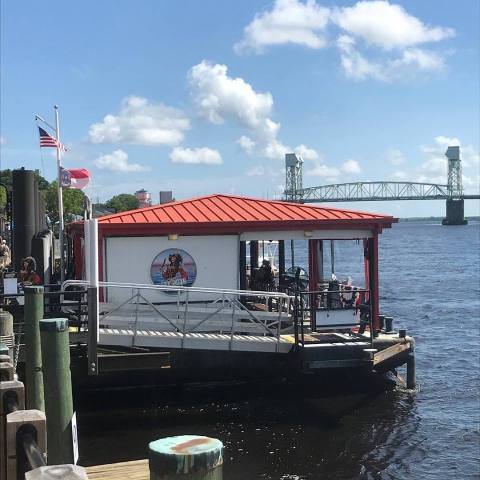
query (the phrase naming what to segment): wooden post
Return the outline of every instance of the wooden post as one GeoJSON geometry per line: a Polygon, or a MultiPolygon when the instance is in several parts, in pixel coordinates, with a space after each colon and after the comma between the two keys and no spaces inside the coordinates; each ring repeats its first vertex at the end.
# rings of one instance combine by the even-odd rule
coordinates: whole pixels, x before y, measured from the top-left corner
{"type": "Polygon", "coordinates": [[[19,409],[23,409],[25,405],[24,400],[24,386],[22,382],[17,381],[4,381],[0,382],[0,480],[7,480],[7,467],[6,432],[6,416],[8,412],[8,408],[7,406],[11,400],[14,400],[19,409]]]}
{"type": "Polygon", "coordinates": [[[219,440],[203,436],[189,435],[168,437],[149,443],[149,458],[150,480],[172,480],[176,479],[189,480],[222,480],[223,454],[223,443],[219,440]]]}
{"type": "Polygon", "coordinates": [[[257,268],[258,268],[258,260],[259,254],[258,241],[254,240],[253,240],[251,241],[250,242],[250,263],[251,271],[252,271],[257,268]]]}
{"type": "Polygon", "coordinates": [[[13,357],[13,340],[14,336],[13,323],[13,317],[8,311],[4,311],[0,308],[0,340],[6,347],[10,349],[9,353],[12,359],[13,357]],[[8,342],[11,346],[9,347],[8,342]]]}
{"type": "Polygon", "coordinates": [[[407,389],[415,389],[416,387],[416,370],[415,357],[414,353],[410,353],[408,357],[407,364],[407,389]]]}
{"type": "Polygon", "coordinates": [[[76,480],[88,480],[88,477],[85,468],[76,465],[72,465],[62,465],[48,466],[37,468],[26,473],[25,480],[55,480],[59,479],[76,480]]]}
{"type": "Polygon", "coordinates": [[[41,452],[46,456],[47,447],[46,424],[45,413],[38,410],[19,410],[7,415],[6,420],[6,437],[7,459],[7,480],[20,478],[24,478],[25,472],[18,471],[18,467],[22,465],[21,453],[17,447],[18,445],[17,439],[20,431],[31,434],[34,438],[41,452]]]}
{"type": "Polygon", "coordinates": [[[8,362],[1,362],[0,365],[0,381],[10,381],[14,379],[14,375],[15,371],[14,366],[12,363],[8,362]]]}
{"type": "Polygon", "coordinates": [[[280,281],[285,273],[286,268],[285,263],[285,241],[283,240],[279,240],[279,250],[278,248],[279,256],[279,266],[278,264],[279,270],[279,275],[280,281]]]}
{"type": "Polygon", "coordinates": [[[73,414],[73,408],[70,363],[70,351],[68,325],[67,319],[61,318],[45,319],[40,321],[41,345],[45,392],[45,403],[47,418],[47,425],[49,449],[49,465],[74,464],[71,422],[73,414]]]}
{"type": "Polygon", "coordinates": [[[25,294],[25,337],[26,353],[25,360],[26,392],[27,408],[45,411],[41,347],[39,323],[43,318],[44,314],[44,288],[40,286],[28,286],[24,288],[25,294]]]}

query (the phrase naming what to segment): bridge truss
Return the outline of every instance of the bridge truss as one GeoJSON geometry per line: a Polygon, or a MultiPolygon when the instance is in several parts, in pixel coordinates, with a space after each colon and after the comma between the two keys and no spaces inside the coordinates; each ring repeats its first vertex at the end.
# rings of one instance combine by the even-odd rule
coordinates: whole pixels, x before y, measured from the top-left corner
{"type": "MultiPolygon", "coordinates": [[[[394,182],[378,181],[376,182],[361,182],[326,185],[315,187],[304,188],[297,191],[297,200],[304,202],[340,202],[363,201],[400,200],[416,200],[439,199],[445,199],[449,197],[447,185],[443,185],[409,182],[394,182]]],[[[286,196],[290,193],[286,191],[286,196]]]]}

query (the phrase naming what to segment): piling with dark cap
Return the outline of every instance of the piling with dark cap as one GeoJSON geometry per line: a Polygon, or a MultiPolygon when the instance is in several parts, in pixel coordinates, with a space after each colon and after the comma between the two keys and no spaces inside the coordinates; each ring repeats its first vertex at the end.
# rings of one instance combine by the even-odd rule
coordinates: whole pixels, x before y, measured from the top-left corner
{"type": "Polygon", "coordinates": [[[385,333],[391,333],[393,330],[393,317],[390,317],[386,316],[385,319],[385,333]]]}
{"type": "Polygon", "coordinates": [[[40,286],[28,286],[24,288],[25,296],[25,305],[24,309],[25,327],[25,340],[26,350],[25,363],[27,408],[45,411],[41,345],[39,323],[43,319],[44,311],[44,299],[43,301],[44,288],[40,286]]]}
{"type": "Polygon", "coordinates": [[[71,421],[73,414],[72,387],[71,382],[68,322],[66,318],[56,318],[40,320],[40,328],[45,400],[45,410],[47,417],[47,427],[49,451],[48,460],[49,465],[73,464],[73,451],[71,421]]]}
{"type": "Polygon", "coordinates": [[[191,480],[222,480],[223,456],[223,444],[220,440],[208,437],[193,435],[184,435],[159,439],[149,444],[149,458],[150,480],[172,480],[176,479],[191,480]]]}

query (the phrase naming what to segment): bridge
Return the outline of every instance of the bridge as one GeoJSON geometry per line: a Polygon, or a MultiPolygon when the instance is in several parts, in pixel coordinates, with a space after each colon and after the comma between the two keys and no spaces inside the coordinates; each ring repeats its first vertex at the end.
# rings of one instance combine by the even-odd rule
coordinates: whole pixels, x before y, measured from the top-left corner
{"type": "Polygon", "coordinates": [[[286,177],[285,200],[303,203],[332,202],[377,201],[422,200],[446,200],[446,217],[442,223],[446,225],[459,225],[466,224],[464,217],[464,199],[480,199],[480,194],[465,194],[463,190],[460,151],[459,146],[449,146],[445,155],[448,160],[448,179],[446,185],[428,183],[380,181],[366,182],[359,182],[335,184],[312,187],[303,187],[303,159],[296,154],[286,154],[286,177]]]}

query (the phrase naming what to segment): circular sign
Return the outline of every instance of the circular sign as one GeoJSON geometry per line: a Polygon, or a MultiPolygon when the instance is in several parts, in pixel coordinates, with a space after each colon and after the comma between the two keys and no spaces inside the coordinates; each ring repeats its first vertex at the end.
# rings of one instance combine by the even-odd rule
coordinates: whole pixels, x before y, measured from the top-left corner
{"type": "Polygon", "coordinates": [[[150,273],[152,281],[155,285],[178,286],[184,286],[188,287],[193,285],[196,279],[197,272],[196,263],[190,254],[183,250],[174,248],[169,248],[159,253],[154,259],[150,268],[150,273]]]}

